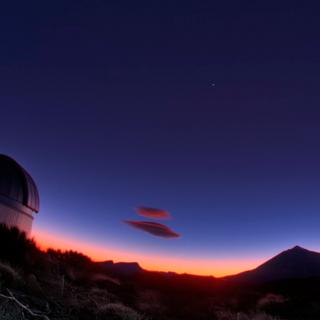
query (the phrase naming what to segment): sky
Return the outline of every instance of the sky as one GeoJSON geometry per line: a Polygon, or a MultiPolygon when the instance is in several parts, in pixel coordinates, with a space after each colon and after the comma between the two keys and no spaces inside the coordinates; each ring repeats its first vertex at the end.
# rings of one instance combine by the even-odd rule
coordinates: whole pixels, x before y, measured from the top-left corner
{"type": "Polygon", "coordinates": [[[153,270],[185,272],[220,276],[252,268],[280,251],[296,245],[320,251],[320,138],[320,84],[319,4],[312,1],[121,1],[61,1],[8,1],[1,6],[0,19],[0,152],[11,156],[27,169],[39,187],[41,207],[33,226],[33,235],[42,247],[76,248],[96,260],[137,261],[144,267],[153,270]],[[177,237],[163,238],[136,228],[123,221],[146,221],[165,224],[177,237]],[[137,215],[137,207],[159,208],[169,213],[168,219],[160,221],[137,215]]]}

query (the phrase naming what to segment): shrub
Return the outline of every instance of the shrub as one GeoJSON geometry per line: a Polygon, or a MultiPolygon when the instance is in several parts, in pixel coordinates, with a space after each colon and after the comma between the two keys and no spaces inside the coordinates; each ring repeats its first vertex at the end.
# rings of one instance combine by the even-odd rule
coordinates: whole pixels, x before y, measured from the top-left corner
{"type": "Polygon", "coordinates": [[[285,302],[288,300],[283,296],[278,294],[274,294],[271,293],[267,294],[258,301],[258,305],[259,307],[263,307],[268,306],[272,304],[280,304],[285,302]]]}
{"type": "Polygon", "coordinates": [[[34,240],[26,238],[26,234],[20,231],[16,227],[8,228],[5,224],[0,224],[0,243],[5,245],[0,245],[0,256],[3,261],[6,261],[15,266],[26,266],[30,260],[27,255],[32,255],[40,251],[36,246],[34,240]]]}
{"type": "Polygon", "coordinates": [[[161,297],[160,297],[159,293],[153,290],[142,290],[138,295],[136,304],[139,311],[146,312],[146,313],[156,315],[162,314],[165,310],[165,309],[161,301],[161,297]]]}
{"type": "Polygon", "coordinates": [[[104,305],[100,306],[97,313],[98,319],[109,319],[108,316],[111,319],[116,320],[143,320],[142,316],[132,309],[126,306],[121,303],[111,303],[104,305]]]}
{"type": "Polygon", "coordinates": [[[92,260],[87,256],[83,254],[76,251],[71,250],[65,251],[49,249],[48,248],[47,253],[48,255],[54,258],[62,264],[66,266],[71,266],[79,268],[79,269],[86,268],[90,267],[92,263],[92,260]]]}
{"type": "Polygon", "coordinates": [[[248,313],[236,312],[236,313],[226,310],[224,311],[220,311],[216,313],[216,319],[219,320],[280,320],[279,318],[275,318],[265,313],[255,312],[247,314],[248,313]]]}
{"type": "Polygon", "coordinates": [[[1,285],[6,285],[4,286],[11,285],[15,285],[21,282],[22,281],[19,272],[7,263],[3,262],[0,261],[0,279],[1,285]]]}

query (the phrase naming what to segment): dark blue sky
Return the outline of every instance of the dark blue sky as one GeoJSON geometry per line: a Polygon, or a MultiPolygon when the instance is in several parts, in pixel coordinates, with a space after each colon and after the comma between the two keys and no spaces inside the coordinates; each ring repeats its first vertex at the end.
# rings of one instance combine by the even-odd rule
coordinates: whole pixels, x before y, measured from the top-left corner
{"type": "Polygon", "coordinates": [[[18,1],[2,4],[0,22],[1,49],[0,54],[0,151],[12,156],[29,170],[39,185],[41,200],[41,211],[34,228],[60,232],[102,245],[167,256],[197,259],[262,258],[296,244],[320,250],[320,169],[320,109],[319,85],[320,81],[319,8],[316,2],[286,1],[277,2],[241,1],[218,2],[214,1],[99,1],[18,1]],[[164,208],[174,216],[167,224],[183,236],[179,239],[166,240],[143,233],[122,223],[123,219],[139,219],[133,209],[139,205],[164,208]]]}

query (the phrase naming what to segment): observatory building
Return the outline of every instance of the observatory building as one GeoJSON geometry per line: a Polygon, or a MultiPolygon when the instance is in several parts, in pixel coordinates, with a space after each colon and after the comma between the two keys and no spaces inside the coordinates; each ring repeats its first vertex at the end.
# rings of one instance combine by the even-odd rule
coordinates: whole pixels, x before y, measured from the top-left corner
{"type": "Polygon", "coordinates": [[[15,160],[5,155],[0,155],[0,224],[5,224],[10,227],[14,226],[28,234],[30,234],[34,217],[39,210],[39,194],[35,182],[25,169],[20,166],[15,160]]]}

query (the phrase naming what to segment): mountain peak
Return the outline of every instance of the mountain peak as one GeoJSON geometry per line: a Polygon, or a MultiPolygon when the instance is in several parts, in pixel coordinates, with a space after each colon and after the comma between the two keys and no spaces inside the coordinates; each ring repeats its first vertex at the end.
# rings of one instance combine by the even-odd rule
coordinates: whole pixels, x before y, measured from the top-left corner
{"type": "Polygon", "coordinates": [[[247,271],[231,277],[233,279],[244,281],[251,281],[260,282],[273,281],[283,279],[305,278],[312,277],[320,277],[320,253],[308,250],[297,245],[292,248],[282,252],[265,262],[253,270],[247,271]]]}
{"type": "Polygon", "coordinates": [[[288,250],[301,251],[310,251],[300,246],[297,245],[288,250]]]}
{"type": "Polygon", "coordinates": [[[277,255],[282,257],[286,256],[290,256],[295,255],[293,256],[300,255],[304,255],[302,256],[308,255],[314,253],[314,252],[300,246],[297,245],[291,248],[281,252],[281,253],[277,255]]]}

